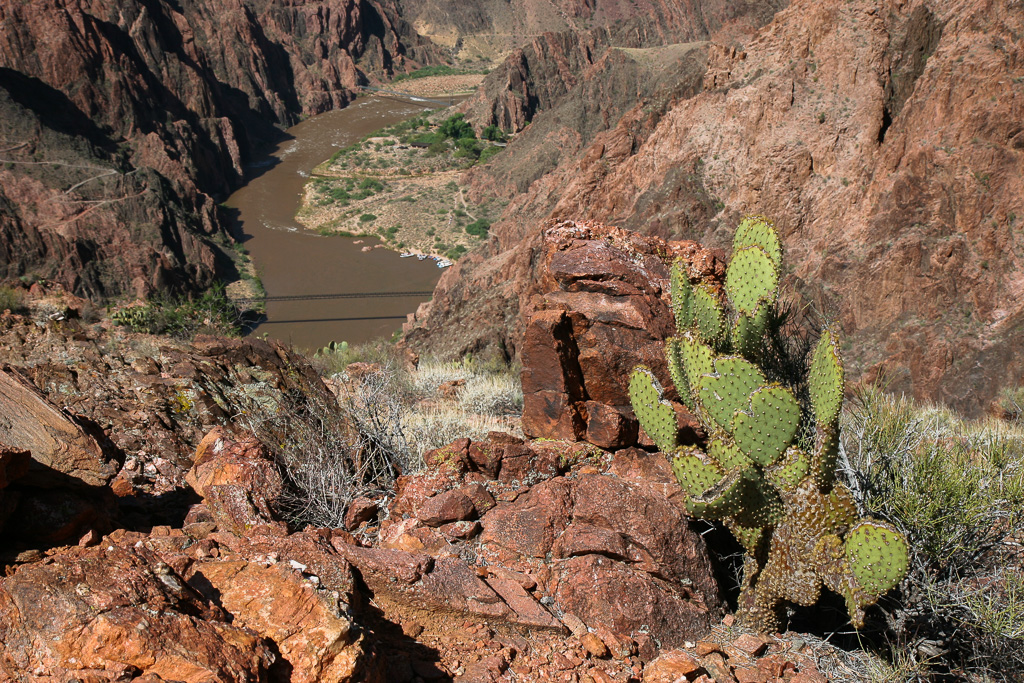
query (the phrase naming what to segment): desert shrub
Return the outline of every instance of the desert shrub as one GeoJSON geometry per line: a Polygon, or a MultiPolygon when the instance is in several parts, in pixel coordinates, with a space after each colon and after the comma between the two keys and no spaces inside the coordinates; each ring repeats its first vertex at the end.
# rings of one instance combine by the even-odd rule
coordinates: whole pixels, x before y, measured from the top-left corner
{"type": "Polygon", "coordinates": [[[287,483],[287,494],[276,504],[293,526],[313,526],[340,527],[348,505],[358,496],[377,497],[391,492],[397,475],[416,471],[422,463],[411,451],[403,425],[406,409],[401,394],[392,387],[397,371],[391,366],[384,366],[375,371],[352,376],[342,373],[336,377],[339,394],[337,398],[329,394],[306,394],[300,397],[280,397],[273,388],[251,389],[239,401],[244,408],[234,419],[266,445],[279,465],[287,483]]]}
{"type": "Polygon", "coordinates": [[[476,138],[476,136],[471,125],[465,119],[462,113],[451,116],[440,124],[439,131],[444,137],[455,140],[467,139],[472,140],[476,138]]]}
{"type": "Polygon", "coordinates": [[[891,396],[874,387],[857,392],[851,409],[844,415],[844,453],[847,479],[859,502],[872,514],[886,519],[907,535],[911,550],[911,570],[901,587],[900,601],[885,605],[900,655],[928,664],[938,673],[966,672],[996,680],[1019,680],[1024,674],[1024,563],[1020,552],[1024,514],[1024,429],[1016,425],[991,421],[969,422],[944,409],[917,405],[906,397],[891,396]]]}
{"type": "Polygon", "coordinates": [[[506,134],[497,126],[492,124],[484,128],[481,133],[482,138],[489,141],[504,142],[507,140],[506,134]]]}
{"type": "Polygon", "coordinates": [[[364,213],[359,217],[359,221],[362,223],[370,222],[376,220],[377,216],[371,213],[364,213]]]}
{"type": "Polygon", "coordinates": [[[218,283],[198,297],[170,299],[155,299],[146,303],[133,305],[116,310],[112,315],[114,322],[137,333],[163,334],[182,339],[191,339],[196,333],[205,332],[234,336],[240,335],[243,318],[242,312],[227,297],[224,286],[218,283]]]}
{"type": "Polygon", "coordinates": [[[448,146],[446,142],[442,141],[438,141],[430,144],[427,148],[426,152],[426,156],[431,157],[437,156],[448,151],[448,146]]]}
{"type": "Polygon", "coordinates": [[[27,308],[22,290],[12,287],[0,287],[0,313],[8,309],[13,313],[24,313],[27,308]]]}
{"type": "Polygon", "coordinates": [[[482,237],[488,234],[490,227],[490,223],[484,219],[477,219],[477,220],[469,224],[465,228],[465,233],[472,235],[482,237]]]}
{"type": "Polygon", "coordinates": [[[478,160],[478,164],[485,164],[496,155],[501,152],[503,148],[498,146],[489,146],[481,151],[478,160]]]}
{"type": "Polygon", "coordinates": [[[518,375],[510,371],[506,373],[492,373],[476,374],[469,377],[459,393],[459,402],[462,407],[474,413],[497,416],[521,414],[523,405],[523,394],[518,375]]]}

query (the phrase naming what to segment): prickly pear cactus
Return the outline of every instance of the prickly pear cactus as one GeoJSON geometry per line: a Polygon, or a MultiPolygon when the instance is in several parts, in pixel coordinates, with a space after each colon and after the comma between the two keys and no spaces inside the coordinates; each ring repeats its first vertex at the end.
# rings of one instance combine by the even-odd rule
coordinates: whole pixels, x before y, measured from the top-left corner
{"type": "Polygon", "coordinates": [[[908,567],[907,539],[885,523],[860,518],[850,490],[836,481],[840,417],[845,383],[840,343],[835,329],[825,329],[812,354],[806,379],[808,405],[801,405],[791,387],[768,380],[761,364],[771,323],[774,318],[783,263],[781,243],[773,224],[762,216],[743,219],[736,233],[724,286],[691,280],[682,260],[671,266],[670,293],[678,335],[665,341],[665,351],[671,378],[684,404],[695,414],[709,437],[705,448],[679,446],[675,414],[654,374],[642,365],[634,370],[629,385],[633,409],[646,432],[669,458],[692,516],[722,521],[746,550],[743,587],[740,598],[741,618],[764,632],[778,629],[778,612],[785,601],[807,606],[816,603],[823,585],[844,597],[854,626],[863,626],[864,610],[901,581],[908,567]]]}

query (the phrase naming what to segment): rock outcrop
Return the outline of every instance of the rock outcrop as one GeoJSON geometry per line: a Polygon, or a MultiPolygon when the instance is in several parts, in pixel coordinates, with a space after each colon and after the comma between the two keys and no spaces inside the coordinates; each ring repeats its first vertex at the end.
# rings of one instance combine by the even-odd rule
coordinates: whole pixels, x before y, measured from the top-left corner
{"type": "MultiPolygon", "coordinates": [[[[668,281],[667,261],[680,257],[690,264],[690,271],[712,278],[724,276],[723,262],[694,242],[670,242],[604,226],[565,221],[543,232],[542,250],[534,259],[538,276],[534,293],[527,305],[526,328],[520,354],[523,365],[522,379],[524,396],[523,431],[529,436],[587,441],[602,448],[617,449],[637,444],[640,429],[632,410],[628,392],[629,375],[639,363],[653,369],[664,386],[672,386],[664,359],[663,340],[674,332],[673,316],[664,298],[668,281]]],[[[690,425],[686,441],[691,442],[697,435],[692,415],[681,423],[690,425]]],[[[686,413],[681,403],[677,404],[681,415],[686,413]]]]}
{"type": "Polygon", "coordinates": [[[83,3],[61,0],[45,8],[37,3],[8,3],[0,8],[0,178],[0,277],[35,276],[60,282],[80,295],[94,297],[203,289],[225,272],[216,243],[230,239],[212,195],[222,195],[238,185],[251,150],[302,117],[347,104],[370,74],[385,74],[436,58],[434,49],[401,20],[391,0],[336,0],[281,2],[274,0],[192,0],[183,3],[111,2],[83,3]]]}
{"type": "Polygon", "coordinates": [[[709,246],[725,246],[740,215],[763,212],[776,220],[795,270],[787,279],[801,297],[841,321],[850,342],[849,367],[853,379],[885,375],[890,387],[977,414],[1003,386],[1024,381],[1024,368],[1016,351],[1022,343],[1020,262],[1024,187],[1018,170],[1024,161],[1021,90],[1024,17],[1017,2],[913,2],[897,7],[871,2],[797,2],[782,11],[741,48],[721,43],[711,48],[701,92],[671,104],[656,118],[640,104],[510,204],[486,248],[443,276],[431,313],[423,322],[417,346],[452,355],[493,344],[513,351],[526,320],[514,310],[492,315],[493,298],[513,307],[523,301],[512,288],[536,247],[536,232],[546,219],[596,220],[670,239],[696,239],[709,246]],[[451,335],[456,328],[479,329],[473,337],[451,335]]]}

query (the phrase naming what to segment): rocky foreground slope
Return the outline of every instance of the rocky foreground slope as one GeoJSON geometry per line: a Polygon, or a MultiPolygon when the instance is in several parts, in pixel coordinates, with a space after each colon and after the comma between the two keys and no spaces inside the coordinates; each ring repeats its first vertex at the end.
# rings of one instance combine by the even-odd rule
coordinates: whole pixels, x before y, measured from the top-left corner
{"type": "MultiPolygon", "coordinates": [[[[732,627],[701,530],[684,515],[681,492],[663,455],[620,443],[607,448],[565,440],[528,441],[495,431],[482,440],[461,439],[424,455],[424,470],[399,476],[393,488],[372,498],[355,498],[338,528],[294,528],[281,518],[280,496],[290,485],[264,445],[239,428],[241,414],[302,421],[305,405],[331,406],[328,389],[303,358],[264,342],[202,337],[190,345],[88,322],[86,302],[35,287],[29,315],[0,315],[0,353],[13,364],[0,367],[0,504],[0,680],[355,681],[702,681],[821,681],[812,651],[795,639],[744,634],[732,627]]],[[[628,258],[592,243],[612,270],[628,269],[628,258]]],[[[640,294],[622,297],[620,309],[643,304],[640,294]]],[[[593,359],[583,362],[591,379],[596,367],[593,359]]],[[[359,377],[354,367],[340,382],[359,377]]]]}
{"type": "MultiPolygon", "coordinates": [[[[1019,2],[914,2],[898,5],[862,0],[793,3],[740,48],[723,43],[710,46],[699,92],[661,107],[645,100],[513,200],[486,250],[468,257],[443,277],[430,309],[422,311],[411,333],[414,344],[453,355],[498,344],[517,353],[534,291],[524,285],[534,256],[542,251],[539,227],[547,219],[593,219],[664,237],[698,239],[709,246],[726,245],[741,214],[763,212],[776,220],[795,269],[788,278],[803,302],[815,302],[826,316],[839,318],[848,334],[853,377],[885,377],[891,388],[946,402],[976,414],[1001,387],[1023,381],[1024,367],[1016,351],[1024,340],[1022,297],[1024,129],[1024,16],[1019,2]]],[[[476,182],[486,192],[486,176],[476,182]]]]}
{"type": "Polygon", "coordinates": [[[5,3],[0,8],[0,279],[23,276],[58,281],[80,295],[97,298],[195,290],[208,287],[216,275],[231,275],[215,242],[227,243],[226,223],[213,198],[237,187],[253,148],[280,136],[280,129],[310,115],[348,104],[368,75],[384,75],[436,59],[436,50],[401,19],[392,0],[331,0],[282,3],[270,0],[190,0],[174,3],[61,1],[5,3]]]}

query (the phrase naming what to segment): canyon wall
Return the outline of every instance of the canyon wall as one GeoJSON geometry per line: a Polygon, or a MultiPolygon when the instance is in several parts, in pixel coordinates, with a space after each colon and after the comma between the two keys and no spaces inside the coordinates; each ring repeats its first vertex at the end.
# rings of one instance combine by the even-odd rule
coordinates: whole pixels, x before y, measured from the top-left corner
{"type": "Polygon", "coordinates": [[[304,117],[347,104],[369,75],[390,73],[433,61],[437,50],[400,19],[393,0],[184,0],[176,4],[149,0],[107,1],[51,0],[0,5],[0,278],[27,276],[59,281],[78,294],[91,297],[195,290],[207,287],[229,265],[216,243],[229,243],[224,221],[212,197],[226,194],[243,180],[243,167],[254,147],[280,137],[280,130],[304,117]]]}
{"type": "Polygon", "coordinates": [[[890,388],[945,402],[977,414],[1003,386],[1024,381],[1024,362],[1017,351],[1024,340],[1024,177],[1024,4],[1018,1],[951,0],[894,4],[872,0],[791,3],[742,47],[720,43],[710,46],[700,92],[672,103],[657,117],[643,101],[512,201],[487,246],[444,275],[432,305],[419,313],[409,332],[413,345],[451,354],[495,346],[514,356],[532,293],[528,275],[539,248],[539,228],[551,219],[592,219],[671,239],[694,238],[714,247],[726,246],[741,215],[762,212],[776,219],[794,269],[786,279],[798,300],[843,323],[852,380],[884,376],[890,388]]]}

